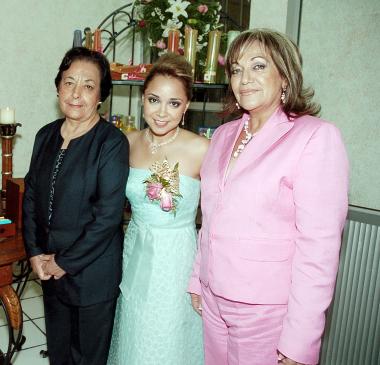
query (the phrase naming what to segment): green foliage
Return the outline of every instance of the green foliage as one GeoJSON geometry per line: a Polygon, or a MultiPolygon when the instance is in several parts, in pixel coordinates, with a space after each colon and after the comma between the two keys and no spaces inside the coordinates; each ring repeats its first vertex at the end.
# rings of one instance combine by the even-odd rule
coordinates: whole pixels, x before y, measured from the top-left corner
{"type": "MultiPolygon", "coordinates": [[[[215,1],[192,1],[170,0],[137,0],[135,3],[137,11],[137,15],[138,25],[137,30],[143,32],[148,37],[149,43],[153,50],[157,55],[166,52],[168,30],[177,28],[180,32],[180,50],[183,49],[184,41],[185,27],[188,26],[198,30],[197,60],[202,69],[206,63],[208,38],[208,33],[223,26],[219,21],[221,6],[219,2],[215,1]]],[[[225,41],[225,37],[223,37],[223,42],[225,41]]]]}

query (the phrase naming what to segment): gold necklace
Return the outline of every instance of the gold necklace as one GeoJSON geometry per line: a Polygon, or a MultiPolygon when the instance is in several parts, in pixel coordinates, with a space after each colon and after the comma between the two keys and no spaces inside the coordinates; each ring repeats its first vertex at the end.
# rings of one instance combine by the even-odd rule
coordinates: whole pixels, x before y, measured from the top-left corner
{"type": "Polygon", "coordinates": [[[155,154],[159,148],[172,142],[176,139],[179,133],[180,128],[177,126],[176,130],[173,136],[166,140],[162,142],[158,143],[153,142],[153,136],[150,130],[150,128],[147,128],[145,132],[145,137],[146,139],[149,143],[149,147],[152,154],[155,154]]]}

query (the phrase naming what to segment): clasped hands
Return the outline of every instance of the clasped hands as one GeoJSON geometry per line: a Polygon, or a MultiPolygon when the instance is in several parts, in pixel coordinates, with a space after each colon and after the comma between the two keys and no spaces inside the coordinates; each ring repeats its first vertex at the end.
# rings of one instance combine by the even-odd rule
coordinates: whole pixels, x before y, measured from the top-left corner
{"type": "Polygon", "coordinates": [[[55,254],[45,255],[47,254],[39,254],[41,255],[34,256],[30,258],[30,262],[33,270],[38,276],[42,280],[48,280],[52,277],[57,280],[66,274],[66,273],[63,269],[59,267],[55,261],[55,254]]]}

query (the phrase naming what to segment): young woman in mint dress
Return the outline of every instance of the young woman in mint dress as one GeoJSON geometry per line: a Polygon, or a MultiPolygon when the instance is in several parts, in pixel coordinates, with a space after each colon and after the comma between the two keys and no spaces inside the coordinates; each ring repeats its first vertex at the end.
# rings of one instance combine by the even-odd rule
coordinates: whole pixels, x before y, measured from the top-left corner
{"type": "Polygon", "coordinates": [[[200,190],[199,172],[202,161],[208,147],[208,140],[180,127],[191,99],[192,83],[192,68],[183,57],[167,53],[159,59],[146,79],[143,89],[144,118],[148,126],[145,130],[132,132],[128,136],[130,144],[130,174],[125,193],[132,207],[132,216],[125,235],[123,259],[123,278],[120,286],[121,292],[117,307],[111,348],[108,360],[108,365],[154,365],[158,364],[173,365],[203,365],[202,327],[201,318],[192,308],[191,302],[186,290],[194,256],[197,248],[195,222],[200,190]]]}

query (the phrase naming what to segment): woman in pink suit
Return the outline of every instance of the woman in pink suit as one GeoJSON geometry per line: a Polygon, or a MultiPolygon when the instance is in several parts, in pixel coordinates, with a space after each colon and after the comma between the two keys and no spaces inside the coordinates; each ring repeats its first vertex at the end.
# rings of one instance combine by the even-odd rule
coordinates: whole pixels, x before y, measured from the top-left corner
{"type": "Polygon", "coordinates": [[[240,118],[223,125],[215,132],[201,170],[201,198],[203,222],[199,237],[198,253],[189,287],[194,308],[203,318],[206,365],[240,365],[317,364],[321,341],[325,323],[325,312],[332,299],[338,264],[341,235],[347,212],[348,166],[346,154],[339,131],[331,124],[316,117],[321,107],[312,101],[313,90],[304,88],[300,55],[297,46],[283,34],[265,29],[256,29],[242,33],[232,44],[228,52],[226,66],[230,84],[225,111],[238,113],[240,118]]]}

